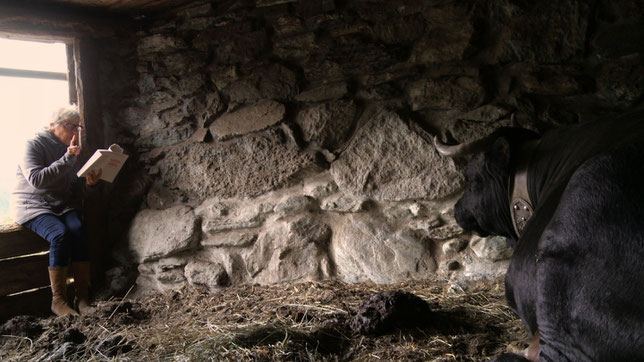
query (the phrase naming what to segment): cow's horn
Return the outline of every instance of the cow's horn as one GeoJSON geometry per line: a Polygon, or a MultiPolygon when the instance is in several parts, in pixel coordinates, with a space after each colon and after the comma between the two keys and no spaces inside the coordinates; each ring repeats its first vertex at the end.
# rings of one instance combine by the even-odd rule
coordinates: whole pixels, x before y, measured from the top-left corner
{"type": "Polygon", "coordinates": [[[443,156],[452,157],[458,156],[461,152],[462,144],[454,145],[448,145],[442,142],[438,137],[439,136],[434,136],[434,145],[438,153],[443,156]]]}
{"type": "Polygon", "coordinates": [[[440,155],[450,157],[460,157],[470,155],[485,150],[493,142],[496,137],[486,137],[482,139],[466,143],[454,145],[449,145],[445,144],[436,136],[434,136],[434,144],[437,151],[440,155]]]}

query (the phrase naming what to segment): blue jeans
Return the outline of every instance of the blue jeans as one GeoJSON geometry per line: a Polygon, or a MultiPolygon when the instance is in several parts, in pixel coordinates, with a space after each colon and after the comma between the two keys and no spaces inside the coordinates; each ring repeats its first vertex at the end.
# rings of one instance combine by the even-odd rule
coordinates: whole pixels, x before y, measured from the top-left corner
{"type": "Polygon", "coordinates": [[[29,221],[23,225],[35,232],[50,243],[49,260],[49,266],[54,267],[67,266],[71,256],[71,261],[88,261],[88,244],[86,231],[82,221],[80,219],[78,211],[74,210],[59,216],[51,214],[46,214],[40,215],[29,221]]]}

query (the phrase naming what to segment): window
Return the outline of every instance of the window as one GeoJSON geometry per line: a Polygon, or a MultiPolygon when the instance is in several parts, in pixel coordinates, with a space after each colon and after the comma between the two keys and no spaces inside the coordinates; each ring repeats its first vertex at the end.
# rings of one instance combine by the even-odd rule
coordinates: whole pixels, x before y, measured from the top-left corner
{"type": "Polygon", "coordinates": [[[12,222],[9,218],[9,199],[17,170],[18,159],[25,141],[49,124],[52,114],[57,108],[69,105],[69,89],[66,75],[68,68],[66,46],[63,42],[44,42],[22,41],[0,38],[0,118],[2,126],[0,133],[0,189],[0,225],[12,222]]]}

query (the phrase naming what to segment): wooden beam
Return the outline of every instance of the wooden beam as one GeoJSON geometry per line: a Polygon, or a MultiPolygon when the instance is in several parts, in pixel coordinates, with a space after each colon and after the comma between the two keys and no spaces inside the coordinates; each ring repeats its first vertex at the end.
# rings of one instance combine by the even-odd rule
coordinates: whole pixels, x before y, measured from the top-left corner
{"type": "Polygon", "coordinates": [[[165,10],[175,8],[197,2],[204,2],[207,0],[125,0],[63,0],[68,3],[73,3],[86,6],[105,8],[114,11],[142,12],[146,13],[149,12],[165,10]]]}
{"type": "MultiPolygon", "coordinates": [[[[96,40],[85,38],[77,38],[74,43],[74,62],[76,66],[76,82],[78,94],[78,105],[82,117],[81,121],[85,128],[86,143],[81,154],[82,159],[87,159],[96,149],[105,147],[104,142],[104,127],[101,108],[99,68],[99,55],[100,44],[96,40]]],[[[91,195],[92,200],[85,203],[84,212],[88,232],[89,256],[92,267],[93,281],[103,281],[103,262],[108,254],[107,243],[105,239],[106,231],[106,206],[102,200],[102,190],[100,189],[91,195]]]]}
{"type": "Polygon", "coordinates": [[[71,42],[73,38],[78,36],[109,37],[117,35],[119,32],[124,33],[131,31],[132,19],[125,15],[115,14],[98,9],[73,6],[57,3],[32,3],[17,1],[0,0],[0,35],[24,40],[51,39],[62,40],[71,42]]]}
{"type": "Polygon", "coordinates": [[[68,67],[67,72],[68,81],[69,97],[70,103],[78,105],[78,94],[76,86],[76,78],[75,71],[76,65],[75,67],[73,44],[66,44],[66,48],[67,64],[68,67]]]}

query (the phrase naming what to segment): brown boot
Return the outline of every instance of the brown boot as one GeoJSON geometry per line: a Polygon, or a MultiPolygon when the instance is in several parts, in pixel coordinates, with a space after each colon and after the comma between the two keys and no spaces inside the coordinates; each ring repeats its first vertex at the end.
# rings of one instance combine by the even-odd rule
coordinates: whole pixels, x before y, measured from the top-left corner
{"type": "Polygon", "coordinates": [[[91,275],[90,266],[89,262],[72,262],[72,271],[74,279],[75,293],[76,297],[75,302],[81,315],[86,314],[94,309],[90,307],[88,294],[91,275]]]}
{"type": "Polygon", "coordinates": [[[66,284],[67,271],[67,267],[49,267],[49,276],[51,284],[52,298],[51,310],[58,316],[62,316],[70,314],[74,315],[78,315],[78,313],[68,305],[66,296],[67,282],[66,284]]]}

